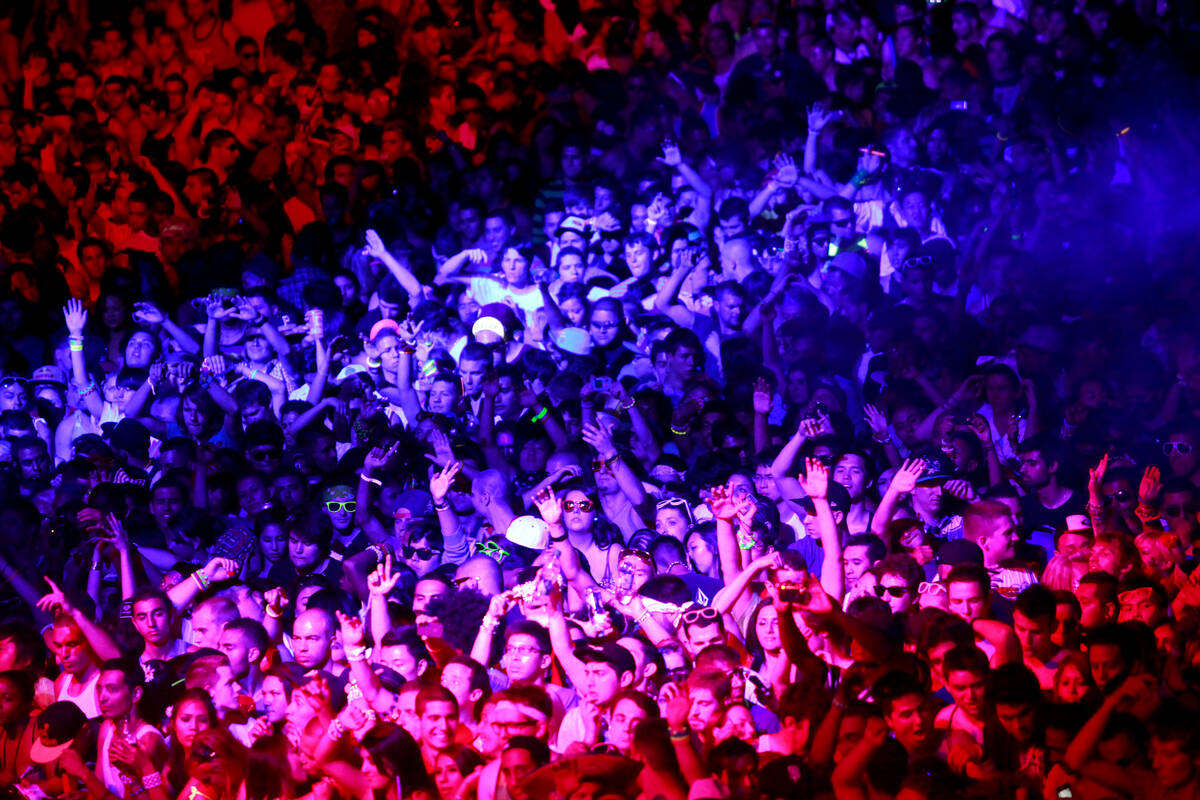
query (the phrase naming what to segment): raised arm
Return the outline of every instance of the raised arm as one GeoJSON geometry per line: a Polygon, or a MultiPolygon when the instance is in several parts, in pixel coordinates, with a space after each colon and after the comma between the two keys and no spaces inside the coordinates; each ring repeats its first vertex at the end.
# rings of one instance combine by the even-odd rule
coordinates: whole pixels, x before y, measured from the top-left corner
{"type": "Polygon", "coordinates": [[[99,389],[88,378],[84,355],[84,334],[88,313],[81,300],[72,297],[62,311],[68,331],[68,340],[73,379],[82,404],[93,418],[99,419],[103,412],[103,398],[99,389]]]}
{"type": "Polygon", "coordinates": [[[700,229],[705,230],[708,226],[711,216],[712,187],[683,159],[680,149],[673,140],[665,140],[662,146],[663,156],[656,159],[661,163],[676,170],[688,185],[697,193],[697,204],[690,217],[690,221],[700,229]]]}
{"type": "Polygon", "coordinates": [[[380,261],[397,280],[409,295],[410,306],[414,308],[421,302],[423,289],[422,285],[411,271],[391,254],[375,229],[368,229],[365,234],[365,242],[364,253],[380,261]]]}
{"type": "Polygon", "coordinates": [[[821,584],[827,594],[840,601],[844,593],[844,572],[842,568],[842,554],[840,536],[828,499],[829,469],[817,459],[806,459],[805,474],[801,479],[802,487],[813,503],[824,556],[822,564],[821,584]]]}
{"type": "Polygon", "coordinates": [[[486,252],[481,249],[473,248],[464,250],[449,258],[438,268],[434,283],[439,285],[451,282],[469,282],[469,278],[457,275],[467,263],[480,264],[487,263],[488,259],[486,252]]]}
{"type": "Polygon", "coordinates": [[[48,577],[43,577],[50,591],[37,602],[37,607],[46,612],[62,614],[71,618],[79,628],[91,648],[101,660],[120,658],[122,653],[116,641],[110,633],[84,613],[70,604],[57,584],[48,577]]]}
{"type": "Polygon", "coordinates": [[[871,521],[870,531],[884,540],[886,528],[896,512],[899,504],[903,497],[915,490],[917,478],[924,472],[925,464],[921,459],[905,460],[897,471],[882,498],[871,521]]]}

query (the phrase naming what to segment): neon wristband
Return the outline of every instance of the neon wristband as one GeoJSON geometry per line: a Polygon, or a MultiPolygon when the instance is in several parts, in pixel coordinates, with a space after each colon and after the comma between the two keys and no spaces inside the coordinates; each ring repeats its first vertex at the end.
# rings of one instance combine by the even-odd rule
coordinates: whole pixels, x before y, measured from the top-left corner
{"type": "Polygon", "coordinates": [[[531,419],[531,422],[538,422],[544,419],[548,414],[548,407],[543,406],[541,410],[531,419]]]}

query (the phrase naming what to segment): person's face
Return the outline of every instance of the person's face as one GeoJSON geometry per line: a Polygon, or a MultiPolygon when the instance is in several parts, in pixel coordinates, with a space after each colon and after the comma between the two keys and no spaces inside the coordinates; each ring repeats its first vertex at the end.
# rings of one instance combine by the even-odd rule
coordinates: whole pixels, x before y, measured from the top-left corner
{"type": "Polygon", "coordinates": [[[459,366],[459,373],[462,380],[464,394],[471,396],[477,396],[482,388],[482,382],[486,373],[487,365],[484,361],[462,360],[459,366]]]}
{"type": "Polygon", "coordinates": [[[985,616],[987,609],[987,591],[976,582],[956,581],[948,585],[948,600],[950,612],[970,623],[985,616]]]}
{"type": "Polygon", "coordinates": [[[107,670],[101,672],[97,685],[97,701],[102,716],[107,719],[116,719],[127,714],[132,710],[134,699],[133,690],[125,683],[124,674],[118,670],[107,670]]]}
{"type": "Polygon", "coordinates": [[[1073,563],[1086,564],[1090,558],[1092,547],[1092,539],[1088,536],[1072,533],[1064,533],[1059,538],[1056,551],[1073,563]]]}
{"type": "Polygon", "coordinates": [[[458,399],[457,387],[446,381],[434,381],[428,395],[428,407],[431,412],[448,415],[453,413],[454,406],[458,399]]]}
{"type": "Polygon", "coordinates": [[[259,700],[260,710],[264,712],[270,722],[275,723],[284,720],[288,706],[288,698],[286,688],[282,681],[277,676],[268,676],[263,679],[259,700]]]}
{"type": "Polygon", "coordinates": [[[1046,487],[1050,482],[1053,476],[1053,467],[1057,466],[1047,462],[1040,451],[1031,451],[1020,455],[1021,468],[1020,466],[1021,475],[1027,487],[1034,490],[1046,487]]]}
{"type": "Polygon", "coordinates": [[[494,251],[500,251],[507,242],[511,234],[511,229],[502,217],[488,217],[484,223],[484,234],[485,240],[489,248],[494,251]]]}
{"type": "Polygon", "coordinates": [[[521,748],[514,748],[505,751],[502,755],[500,761],[500,775],[504,786],[517,786],[521,779],[538,767],[531,753],[521,748]]]}
{"type": "Polygon", "coordinates": [[[595,501],[581,491],[571,490],[564,497],[564,506],[563,523],[568,532],[578,533],[591,530],[596,520],[597,512],[595,501]]]}
{"type": "Polygon", "coordinates": [[[574,179],[578,177],[582,171],[584,166],[584,155],[582,151],[579,147],[571,146],[563,148],[561,159],[561,165],[563,176],[568,179],[574,179]]]}
{"type": "Polygon", "coordinates": [[[947,688],[956,704],[970,717],[976,719],[981,719],[985,710],[987,675],[967,671],[959,670],[949,672],[946,677],[947,688]]]}
{"type": "Polygon", "coordinates": [[[235,489],[240,507],[249,514],[253,514],[262,510],[269,502],[270,496],[263,480],[257,476],[250,476],[236,482],[235,489]]]}
{"type": "Polygon", "coordinates": [[[719,722],[722,709],[721,703],[717,700],[710,689],[697,687],[688,691],[689,708],[687,720],[690,728],[694,731],[701,732],[710,730],[719,722]]]}
{"type": "Polygon", "coordinates": [[[716,309],[718,318],[728,329],[739,330],[743,322],[745,308],[741,297],[733,292],[721,292],[716,309]]]}
{"type": "Polygon", "coordinates": [[[842,457],[835,466],[833,474],[833,480],[845,487],[849,493],[852,500],[856,502],[862,499],[868,480],[865,464],[861,456],[854,454],[849,454],[842,457]]]}
{"type": "Polygon", "coordinates": [[[1063,703],[1075,703],[1084,700],[1089,691],[1090,687],[1086,678],[1079,669],[1072,665],[1068,665],[1063,667],[1056,679],[1054,689],[1055,701],[1063,703]]]}
{"type": "Polygon", "coordinates": [[[1118,622],[1139,621],[1152,628],[1156,627],[1166,616],[1166,610],[1150,586],[1123,592],[1119,596],[1119,603],[1118,622]]]}
{"type": "Polygon", "coordinates": [[[175,717],[173,732],[176,741],[186,752],[190,749],[197,735],[201,732],[210,728],[211,724],[207,709],[202,702],[192,699],[187,699],[181,703],[175,717]]]}
{"type": "Polygon", "coordinates": [[[447,591],[445,584],[440,581],[428,580],[421,580],[416,584],[412,606],[414,613],[422,613],[426,611],[430,603],[446,597],[447,591]]]}
{"type": "Polygon", "coordinates": [[[608,733],[608,742],[618,748],[622,753],[627,754],[631,751],[633,743],[633,732],[639,722],[646,718],[646,712],[635,702],[627,698],[623,698],[615,705],[608,733]]]}
{"type": "Polygon", "coordinates": [[[1017,529],[1010,518],[993,519],[989,524],[988,532],[979,539],[978,543],[984,554],[985,564],[992,565],[997,565],[1005,560],[1013,557],[1018,538],[1017,529]]]}
{"type": "Polygon", "coordinates": [[[457,764],[451,756],[442,754],[437,757],[434,764],[433,776],[439,792],[442,797],[454,797],[464,778],[457,764]]]}
{"type": "Polygon", "coordinates": [[[217,648],[223,626],[216,620],[213,613],[209,608],[202,607],[194,610],[191,621],[192,635],[191,649],[195,650],[207,648],[217,648]]]}
{"type": "Polygon", "coordinates": [[[1061,603],[1056,605],[1055,618],[1055,629],[1051,638],[1054,644],[1058,647],[1077,651],[1080,638],[1080,615],[1073,605],[1068,603],[1061,603]]]}
{"type": "Polygon", "coordinates": [[[48,455],[43,447],[23,447],[16,450],[15,457],[22,478],[26,480],[35,480],[46,474],[51,467],[48,455]]]}
{"type": "Polygon", "coordinates": [[[230,662],[230,669],[235,680],[240,680],[246,677],[257,661],[259,656],[257,649],[250,649],[244,636],[241,631],[225,629],[222,633],[219,640],[218,649],[227,656],[230,662]]]}
{"type": "Polygon", "coordinates": [[[634,241],[625,245],[624,250],[625,260],[632,276],[640,278],[648,275],[651,269],[651,252],[642,242],[634,241]]]}
{"type": "Polygon", "coordinates": [[[618,335],[620,326],[620,319],[614,311],[606,308],[600,308],[593,310],[589,324],[589,333],[594,344],[601,347],[609,346],[615,341],[618,335]]]}
{"type": "Polygon", "coordinates": [[[216,682],[209,691],[215,707],[219,710],[233,710],[238,708],[238,687],[231,668],[223,664],[218,666],[216,671],[217,677],[216,682]]]}
{"type": "Polygon", "coordinates": [[[782,642],[779,630],[779,619],[777,610],[772,606],[766,606],[759,614],[755,624],[755,631],[758,641],[764,652],[769,653],[777,653],[782,646],[782,642]]]}
{"type": "Polygon", "coordinates": [[[441,677],[441,685],[454,694],[460,708],[465,708],[470,701],[471,688],[470,684],[472,676],[471,669],[465,665],[456,663],[450,663],[443,669],[441,677]]]}
{"type": "Polygon", "coordinates": [[[1112,621],[1116,610],[1114,604],[1104,600],[1104,593],[1096,584],[1086,583],[1081,583],[1076,592],[1081,608],[1080,626],[1085,630],[1093,629],[1101,625],[1112,621]]]}
{"type": "Polygon", "coordinates": [[[882,591],[882,597],[894,614],[899,614],[908,612],[912,606],[915,598],[907,583],[901,576],[893,574],[884,574],[878,578],[877,583],[877,592],[882,591]]]}
{"type": "Polygon", "coordinates": [[[296,508],[305,499],[307,492],[306,484],[299,476],[288,475],[275,480],[274,489],[275,498],[280,505],[289,510],[296,508]]]}
{"type": "Polygon", "coordinates": [[[679,380],[683,380],[692,375],[700,369],[699,353],[689,345],[682,345],[677,348],[675,352],[669,355],[668,365],[674,376],[679,380]]]}
{"type": "Polygon", "coordinates": [[[868,570],[873,566],[868,555],[868,548],[863,545],[855,545],[844,549],[843,554],[843,565],[845,578],[847,586],[856,586],[868,570]]]}
{"type": "Polygon", "coordinates": [[[320,558],[320,546],[316,543],[307,541],[294,535],[289,535],[288,542],[288,553],[293,566],[302,571],[310,570],[318,565],[320,558]]]}
{"type": "Polygon", "coordinates": [[[1105,691],[1110,682],[1124,674],[1128,667],[1117,645],[1104,643],[1090,646],[1087,653],[1089,665],[1093,680],[1101,692],[1105,691]]]}
{"type": "Polygon", "coordinates": [[[24,386],[14,380],[0,384],[0,410],[12,410],[23,411],[29,406],[28,395],[24,386]]]}
{"type": "Polygon", "coordinates": [[[1056,625],[1054,620],[1048,616],[1032,618],[1027,617],[1019,611],[1014,611],[1013,618],[1013,627],[1021,647],[1023,656],[1027,661],[1031,659],[1046,660],[1056,649],[1052,639],[1056,625]]]}
{"type": "Polygon", "coordinates": [[[582,693],[584,699],[599,708],[607,708],[621,688],[620,678],[615,667],[606,662],[591,662],[584,665],[585,682],[582,693]]]}
{"type": "Polygon", "coordinates": [[[987,375],[985,382],[985,397],[988,404],[998,411],[1006,411],[1012,409],[1016,400],[1016,387],[1008,375],[987,375]]]}
{"type": "Polygon", "coordinates": [[[457,712],[453,703],[442,701],[434,701],[426,704],[423,713],[419,716],[422,745],[435,750],[445,750],[453,743],[458,721],[457,712]]]}
{"type": "Polygon", "coordinates": [[[1117,547],[1108,542],[1098,542],[1093,545],[1088,569],[1095,571],[1102,571],[1110,574],[1119,577],[1122,569],[1121,557],[1117,547]]]}
{"type": "Polygon", "coordinates": [[[385,665],[394,670],[408,680],[416,680],[420,673],[420,666],[406,646],[400,645],[395,645],[382,648],[381,657],[385,665]]]}
{"type": "Polygon", "coordinates": [[[584,275],[585,266],[582,258],[575,254],[568,254],[560,257],[558,265],[558,269],[560,277],[564,284],[577,283],[582,282],[584,275]]]}
{"type": "Polygon", "coordinates": [[[1031,743],[1037,731],[1036,708],[1031,704],[998,703],[996,707],[996,713],[998,720],[1007,733],[1020,744],[1031,743]]]}
{"type": "Polygon", "coordinates": [[[693,565],[693,569],[699,574],[708,574],[712,569],[715,562],[715,554],[701,535],[693,534],[687,539],[685,548],[689,559],[693,565]]]}
{"type": "Polygon", "coordinates": [[[166,643],[171,637],[172,633],[171,616],[166,604],[159,598],[151,598],[134,604],[132,621],[136,631],[148,644],[160,646],[166,643]]]}
{"type": "Polygon", "coordinates": [[[328,662],[331,650],[332,638],[326,619],[315,612],[302,614],[293,625],[293,649],[296,662],[307,669],[320,669],[328,662]]]}
{"type": "Polygon", "coordinates": [[[684,643],[689,653],[695,656],[708,647],[715,644],[724,644],[725,638],[723,626],[719,619],[709,624],[697,623],[687,628],[684,643]]]}
{"type": "Polygon", "coordinates": [[[933,730],[924,698],[920,695],[915,694],[902,697],[894,702],[890,713],[885,719],[899,742],[909,750],[918,749],[926,742],[933,730]]]}
{"type": "Polygon", "coordinates": [[[536,638],[527,634],[513,634],[506,642],[501,662],[506,674],[513,684],[522,684],[534,681],[544,673],[546,655],[540,651],[536,638]]]}
{"type": "Polygon", "coordinates": [[[655,517],[655,531],[661,535],[671,536],[679,541],[683,542],[687,532],[688,524],[686,517],[679,509],[667,506],[657,510],[655,517]]]}

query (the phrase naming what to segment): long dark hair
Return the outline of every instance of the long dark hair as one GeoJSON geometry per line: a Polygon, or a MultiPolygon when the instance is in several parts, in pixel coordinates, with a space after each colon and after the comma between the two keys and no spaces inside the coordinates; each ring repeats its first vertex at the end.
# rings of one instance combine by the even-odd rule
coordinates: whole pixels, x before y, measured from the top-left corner
{"type": "Polygon", "coordinates": [[[248,767],[245,783],[246,800],[291,800],[297,796],[296,785],[291,776],[288,760],[288,741],[282,734],[274,734],[257,740],[250,749],[248,767]]]}

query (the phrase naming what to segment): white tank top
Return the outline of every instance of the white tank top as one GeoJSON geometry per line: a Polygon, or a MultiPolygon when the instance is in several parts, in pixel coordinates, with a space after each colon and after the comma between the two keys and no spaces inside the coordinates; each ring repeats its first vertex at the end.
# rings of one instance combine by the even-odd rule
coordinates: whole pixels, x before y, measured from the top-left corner
{"type": "Polygon", "coordinates": [[[91,678],[80,686],[78,693],[71,693],[72,687],[77,685],[72,675],[68,674],[57,695],[55,700],[73,702],[81,709],[87,718],[91,719],[101,716],[98,706],[97,687],[100,674],[98,670],[91,678]]]}

